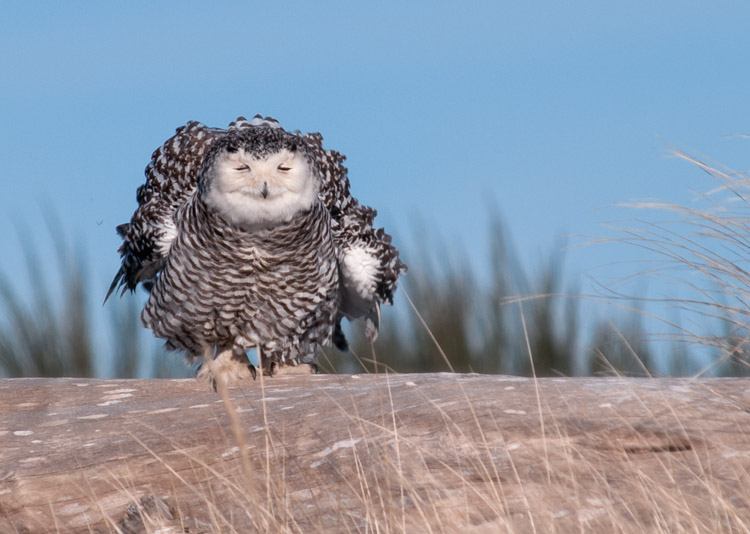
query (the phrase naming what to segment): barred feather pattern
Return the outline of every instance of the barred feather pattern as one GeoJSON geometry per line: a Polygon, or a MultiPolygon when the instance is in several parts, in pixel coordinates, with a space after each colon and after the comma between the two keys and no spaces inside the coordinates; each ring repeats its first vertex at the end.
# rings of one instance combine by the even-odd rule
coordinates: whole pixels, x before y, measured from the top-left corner
{"type": "Polygon", "coordinates": [[[376,280],[373,288],[375,301],[392,304],[398,277],[407,271],[407,267],[400,259],[398,250],[392,244],[392,237],[382,228],[374,228],[374,220],[378,213],[375,209],[361,204],[351,195],[347,169],[342,163],[347,159],[343,154],[323,148],[323,136],[319,133],[310,133],[302,137],[312,148],[323,178],[320,196],[324,203],[330,210],[332,218],[332,228],[339,251],[339,258],[343,259],[348,252],[356,248],[362,248],[378,260],[376,280]]]}
{"type": "Polygon", "coordinates": [[[214,347],[231,347],[239,352],[260,346],[266,364],[273,361],[283,364],[312,363],[318,346],[331,341],[338,296],[338,270],[328,211],[318,200],[310,210],[298,214],[290,221],[272,229],[248,232],[228,222],[205,205],[200,193],[196,193],[179,211],[177,217],[178,232],[165,265],[153,288],[142,314],[142,322],[158,336],[167,340],[167,348],[184,351],[193,358],[209,355],[214,347]]]}
{"type": "Polygon", "coordinates": [[[130,222],[117,226],[117,231],[124,241],[118,251],[123,262],[110,287],[107,297],[118,287],[123,291],[134,291],[138,283],[145,282],[150,286],[163,266],[175,232],[174,217],[179,209],[196,190],[200,168],[206,154],[220,136],[221,130],[209,128],[198,122],[192,121],[176,130],[176,134],[155,151],[145,171],[147,182],[139,187],[136,195],[138,206],[130,222]]]}
{"type": "MultiPolygon", "coordinates": [[[[138,207],[129,223],[118,226],[117,230],[124,242],[119,249],[122,263],[107,293],[107,299],[116,288],[133,291],[140,282],[149,290],[167,261],[177,232],[175,219],[179,210],[186,204],[196,191],[201,165],[205,156],[216,141],[234,130],[263,127],[283,128],[274,118],[257,115],[251,120],[240,117],[230,123],[227,129],[211,128],[194,121],[177,129],[176,134],[155,151],[146,170],[146,182],[137,191],[138,207]]],[[[347,169],[343,164],[346,158],[342,153],[323,148],[323,136],[318,133],[298,133],[311,150],[321,175],[320,198],[330,215],[330,225],[339,266],[339,309],[335,319],[336,335],[334,342],[340,349],[346,349],[347,344],[340,327],[341,318],[364,319],[371,335],[376,337],[379,326],[379,307],[381,303],[392,304],[398,279],[407,269],[385,229],[373,227],[377,211],[360,203],[351,195],[347,169]]]]}

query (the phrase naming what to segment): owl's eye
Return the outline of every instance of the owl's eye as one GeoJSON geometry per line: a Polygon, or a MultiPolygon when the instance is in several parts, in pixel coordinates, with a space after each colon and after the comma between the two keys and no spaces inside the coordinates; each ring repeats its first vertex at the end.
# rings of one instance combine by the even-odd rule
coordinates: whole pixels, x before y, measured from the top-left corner
{"type": "Polygon", "coordinates": [[[235,170],[240,171],[249,171],[250,169],[250,168],[247,164],[238,167],[235,167],[235,170]]]}
{"type": "Polygon", "coordinates": [[[284,172],[291,170],[291,167],[286,165],[287,164],[282,164],[278,166],[278,170],[284,172]]]}

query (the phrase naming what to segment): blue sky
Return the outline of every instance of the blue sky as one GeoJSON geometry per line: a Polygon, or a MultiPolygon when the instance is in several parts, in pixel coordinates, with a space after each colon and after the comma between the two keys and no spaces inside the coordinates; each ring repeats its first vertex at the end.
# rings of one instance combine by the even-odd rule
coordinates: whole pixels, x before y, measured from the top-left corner
{"type": "MultiPolygon", "coordinates": [[[[487,224],[492,211],[502,216],[524,262],[533,270],[557,247],[573,241],[565,234],[602,234],[599,224],[623,214],[601,209],[631,199],[654,198],[684,202],[715,185],[689,165],[668,157],[669,144],[699,152],[738,170],[746,168],[750,111],[750,38],[747,31],[750,4],[739,2],[384,2],[376,3],[324,2],[149,2],[6,2],[0,9],[0,187],[0,270],[13,275],[22,266],[16,222],[21,221],[41,245],[47,237],[41,211],[56,210],[63,228],[91,256],[93,293],[102,295],[118,266],[116,225],[129,219],[135,207],[135,192],[152,151],[189,119],[223,127],[238,115],[262,114],[277,117],[286,128],[322,132],[326,146],[347,154],[354,196],[380,210],[379,219],[405,248],[413,232],[413,218],[421,217],[448,241],[459,243],[480,272],[486,262],[487,224]]],[[[590,246],[567,253],[565,270],[572,279],[590,274],[605,282],[620,271],[606,266],[614,259],[628,259],[632,251],[590,246]]]]}

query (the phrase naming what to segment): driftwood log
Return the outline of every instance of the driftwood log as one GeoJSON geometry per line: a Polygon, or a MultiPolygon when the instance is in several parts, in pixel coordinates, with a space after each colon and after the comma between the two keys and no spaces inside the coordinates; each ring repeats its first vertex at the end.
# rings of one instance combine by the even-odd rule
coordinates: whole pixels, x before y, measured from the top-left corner
{"type": "Polygon", "coordinates": [[[487,532],[746,532],[750,530],[750,382],[742,379],[528,379],[502,376],[429,374],[421,375],[297,376],[259,379],[230,389],[224,399],[195,380],[0,379],[0,532],[160,532],[487,532]]]}

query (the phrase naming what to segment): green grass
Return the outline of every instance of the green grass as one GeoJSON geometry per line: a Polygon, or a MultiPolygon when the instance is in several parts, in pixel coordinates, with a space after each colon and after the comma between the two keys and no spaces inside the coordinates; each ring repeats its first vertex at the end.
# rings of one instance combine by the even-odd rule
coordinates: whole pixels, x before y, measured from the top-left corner
{"type": "Polygon", "coordinates": [[[0,377],[79,377],[112,376],[121,378],[148,377],[172,378],[189,376],[189,372],[177,355],[166,355],[160,346],[140,324],[138,299],[128,294],[106,310],[101,308],[101,291],[92,285],[86,254],[67,239],[58,221],[48,215],[47,224],[54,255],[43,255],[22,226],[17,230],[23,246],[26,273],[0,273],[0,377]],[[98,371],[109,366],[112,370],[98,371]],[[95,314],[102,316],[97,322],[95,314]]]}

